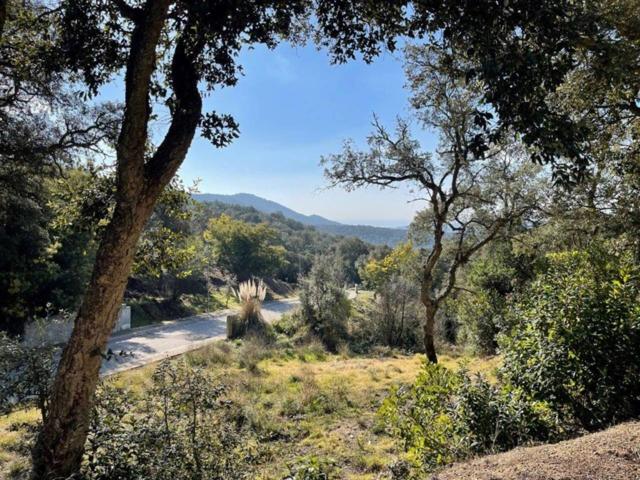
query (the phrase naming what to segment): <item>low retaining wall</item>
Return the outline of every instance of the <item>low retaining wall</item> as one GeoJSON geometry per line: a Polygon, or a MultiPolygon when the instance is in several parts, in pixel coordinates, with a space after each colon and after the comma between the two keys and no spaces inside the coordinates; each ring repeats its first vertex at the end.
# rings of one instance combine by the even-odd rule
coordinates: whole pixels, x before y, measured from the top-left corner
{"type": "MultiPolygon", "coordinates": [[[[26,324],[23,339],[24,344],[35,346],[40,345],[50,345],[66,343],[70,337],[73,327],[75,315],[65,316],[54,316],[50,317],[45,320],[37,320],[26,324]]],[[[120,310],[118,320],[114,329],[114,332],[131,329],[131,307],[123,304],[120,310]]]]}

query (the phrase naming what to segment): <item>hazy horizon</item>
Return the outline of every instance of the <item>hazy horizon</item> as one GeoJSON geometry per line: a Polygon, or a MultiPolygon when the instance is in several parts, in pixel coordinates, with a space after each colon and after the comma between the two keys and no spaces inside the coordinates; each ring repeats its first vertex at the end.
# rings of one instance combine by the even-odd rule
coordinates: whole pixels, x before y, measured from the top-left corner
{"type": "Polygon", "coordinates": [[[398,221],[393,219],[375,218],[365,218],[353,221],[343,221],[326,215],[322,215],[315,211],[305,211],[282,201],[278,201],[271,197],[256,194],[252,192],[241,191],[230,193],[215,192],[199,189],[193,193],[204,194],[210,194],[233,195],[247,194],[254,195],[258,197],[278,203],[295,211],[305,215],[319,215],[329,220],[337,221],[341,223],[353,225],[366,225],[379,227],[396,228],[405,228],[409,226],[410,220],[406,222],[398,221]]]}

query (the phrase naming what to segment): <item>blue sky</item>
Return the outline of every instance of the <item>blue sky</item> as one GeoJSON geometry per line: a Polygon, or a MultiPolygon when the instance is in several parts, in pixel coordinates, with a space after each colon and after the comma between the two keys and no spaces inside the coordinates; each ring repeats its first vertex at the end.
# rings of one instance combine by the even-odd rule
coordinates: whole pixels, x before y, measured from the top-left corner
{"type": "MultiPolygon", "coordinates": [[[[243,52],[240,59],[245,72],[235,87],[220,90],[205,98],[205,109],[233,115],[240,125],[241,136],[225,149],[216,149],[204,139],[196,138],[179,173],[187,185],[199,178],[199,192],[230,194],[242,192],[252,193],[284,204],[305,214],[315,213],[341,222],[395,226],[408,224],[420,204],[408,202],[413,198],[408,189],[387,190],[369,189],[347,193],[340,189],[328,189],[319,162],[322,155],[339,152],[343,141],[350,138],[362,145],[370,130],[373,113],[391,127],[397,115],[406,116],[408,107],[400,54],[385,53],[372,64],[356,61],[343,65],[331,65],[326,52],[318,51],[313,45],[303,46],[282,45],[272,51],[262,47],[243,52]]],[[[112,86],[108,96],[115,97],[119,88],[112,86]]]]}

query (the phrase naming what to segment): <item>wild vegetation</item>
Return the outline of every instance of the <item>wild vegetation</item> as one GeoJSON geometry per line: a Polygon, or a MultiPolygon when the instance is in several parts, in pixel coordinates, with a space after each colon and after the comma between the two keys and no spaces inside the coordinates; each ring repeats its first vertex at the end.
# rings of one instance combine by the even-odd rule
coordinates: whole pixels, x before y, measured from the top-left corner
{"type": "Polygon", "coordinates": [[[302,480],[334,478],[423,478],[453,462],[523,446],[569,439],[640,417],[640,266],[638,118],[638,5],[631,1],[459,1],[422,2],[316,1],[215,2],[195,0],[65,1],[53,2],[0,0],[0,329],[0,476],[11,478],[283,478],[302,480]],[[390,128],[376,118],[364,148],[355,140],[321,160],[332,187],[410,187],[423,207],[411,224],[408,240],[392,248],[328,235],[279,215],[220,204],[197,204],[176,176],[197,131],[221,149],[240,134],[231,116],[203,110],[202,93],[237,83],[242,49],[310,40],[325,48],[335,63],[362,57],[366,62],[402,43],[411,109],[390,128]],[[100,367],[113,353],[106,349],[124,296],[147,322],[225,306],[237,308],[229,318],[230,339],[155,365],[100,380],[100,367]],[[29,324],[52,325],[69,317],[74,320],[69,339],[58,346],[19,337],[29,324]],[[260,313],[267,296],[298,294],[301,308],[270,325],[260,313]],[[115,77],[125,80],[124,104],[100,103],[99,91],[115,77]],[[426,132],[439,138],[436,148],[426,150],[417,139],[426,132]],[[168,120],[160,135],[151,135],[160,110],[168,120]]]}

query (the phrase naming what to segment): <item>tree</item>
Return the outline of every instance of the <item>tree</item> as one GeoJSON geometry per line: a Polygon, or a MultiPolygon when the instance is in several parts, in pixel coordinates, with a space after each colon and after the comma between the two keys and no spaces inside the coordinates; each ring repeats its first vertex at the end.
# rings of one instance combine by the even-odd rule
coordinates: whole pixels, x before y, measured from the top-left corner
{"type": "Polygon", "coordinates": [[[210,220],[207,230],[203,233],[205,242],[212,247],[213,261],[225,271],[235,275],[238,280],[242,282],[254,277],[261,277],[269,275],[276,271],[284,261],[285,248],[278,244],[277,232],[264,223],[252,224],[233,219],[224,214],[210,220]]]}
{"type": "Polygon", "coordinates": [[[346,281],[352,283],[360,283],[361,279],[358,273],[357,267],[357,263],[359,259],[369,254],[369,246],[364,242],[358,238],[352,237],[348,237],[341,240],[336,247],[336,256],[342,260],[346,281]]]}
{"type": "Polygon", "coordinates": [[[174,179],[161,195],[155,209],[144,230],[138,245],[133,268],[135,274],[160,279],[163,292],[172,298],[177,297],[176,280],[191,275],[196,255],[196,246],[191,235],[190,222],[192,217],[191,206],[193,202],[189,193],[178,180],[174,179]]]}
{"type": "Polygon", "coordinates": [[[378,293],[385,288],[385,286],[394,276],[406,274],[412,270],[418,260],[418,255],[411,241],[397,246],[388,254],[380,259],[371,258],[362,266],[361,275],[367,286],[373,289],[378,293]]]}
{"type": "Polygon", "coordinates": [[[524,160],[525,156],[517,144],[510,146],[495,144],[488,147],[483,135],[489,112],[480,113],[481,85],[476,82],[468,83],[460,75],[462,65],[447,48],[433,47],[426,56],[421,53],[419,60],[408,53],[408,75],[413,87],[415,114],[425,127],[439,131],[440,141],[436,158],[420,149],[419,143],[411,137],[409,125],[400,119],[394,137],[375,119],[374,131],[368,139],[370,152],[356,151],[351,143],[347,143],[342,153],[324,158],[325,174],[334,186],[341,185],[349,189],[367,185],[389,187],[406,181],[417,187],[428,205],[414,220],[413,228],[422,227],[428,235],[429,252],[422,263],[420,299],[425,309],[424,336],[425,351],[430,362],[437,363],[434,339],[435,318],[440,306],[455,288],[458,271],[477,251],[504,232],[505,228],[524,219],[538,203],[539,187],[535,180],[537,169],[524,160]],[[441,270],[447,270],[441,281],[437,283],[436,274],[441,270]]]}
{"type": "Polygon", "coordinates": [[[401,5],[386,9],[364,1],[333,2],[289,1],[213,2],[201,0],[148,0],[130,3],[125,0],[112,1],[66,0],[52,6],[42,17],[52,24],[47,31],[55,33],[56,46],[50,49],[56,65],[83,81],[88,95],[94,94],[117,73],[124,72],[125,88],[124,111],[116,144],[116,203],[100,242],[91,279],[76,318],[74,330],[62,355],[52,392],[49,416],[40,434],[34,454],[34,476],[39,478],[66,477],[78,471],[89,422],[89,416],[104,347],[113,328],[135,254],[137,242],[157,200],[182,163],[197,129],[217,147],[223,147],[238,135],[237,125],[231,117],[211,112],[203,115],[200,84],[209,89],[235,85],[239,68],[235,60],[242,47],[258,43],[273,47],[282,39],[297,32],[310,13],[315,12],[315,21],[310,24],[320,42],[329,47],[335,61],[346,61],[360,51],[368,61],[397,30],[386,14],[389,10],[402,11],[401,5]],[[163,102],[170,115],[169,125],[157,146],[151,145],[149,132],[153,102],[163,102]]]}
{"type": "Polygon", "coordinates": [[[316,257],[309,273],[300,280],[301,288],[300,297],[303,320],[311,327],[312,332],[318,336],[328,349],[335,352],[339,344],[346,339],[347,333],[346,323],[349,317],[351,306],[343,287],[344,279],[344,273],[340,267],[338,258],[326,255],[316,257]]]}
{"type": "Polygon", "coordinates": [[[0,5],[0,255],[0,290],[5,293],[0,300],[0,329],[21,334],[25,320],[41,313],[47,301],[47,287],[56,284],[60,269],[66,267],[58,262],[60,238],[48,225],[56,219],[54,194],[50,191],[63,176],[64,171],[88,156],[99,157],[114,140],[119,116],[114,105],[86,105],[64,83],[65,78],[57,67],[59,62],[53,53],[54,45],[48,7],[38,0],[25,2],[7,1],[0,5]]]}
{"type": "Polygon", "coordinates": [[[633,155],[637,153],[638,98],[639,82],[637,72],[639,66],[638,17],[638,3],[632,0],[575,2],[570,0],[514,0],[510,2],[448,0],[416,3],[411,13],[409,30],[427,39],[425,49],[434,42],[443,42],[469,59],[462,72],[467,78],[480,80],[483,84],[483,103],[489,105],[499,127],[494,135],[509,135],[513,130],[521,135],[525,143],[531,147],[533,161],[552,164],[557,182],[571,185],[588,174],[588,166],[597,158],[592,148],[596,139],[617,138],[620,149],[633,155]],[[567,88],[574,91],[578,101],[563,102],[567,88]]]}

